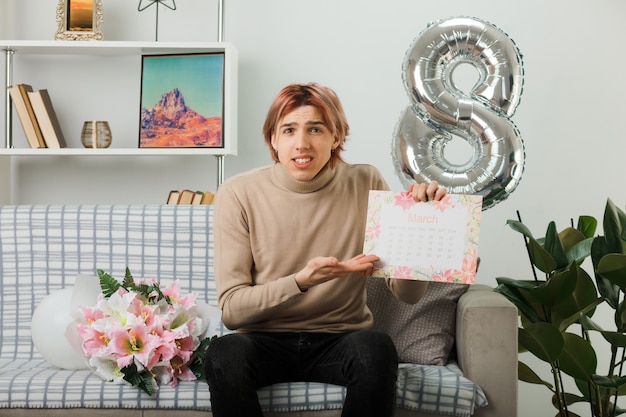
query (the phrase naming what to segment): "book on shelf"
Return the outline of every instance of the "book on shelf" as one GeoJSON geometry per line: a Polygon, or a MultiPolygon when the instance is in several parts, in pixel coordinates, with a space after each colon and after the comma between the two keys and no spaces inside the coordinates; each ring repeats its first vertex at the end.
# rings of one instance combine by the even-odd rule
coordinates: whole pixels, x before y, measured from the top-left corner
{"type": "Polygon", "coordinates": [[[195,191],[194,196],[192,200],[191,204],[200,205],[204,193],[201,191],[195,191]]]}
{"type": "Polygon", "coordinates": [[[46,146],[38,123],[28,96],[28,91],[33,91],[31,86],[26,84],[20,84],[8,87],[9,93],[13,102],[28,143],[31,148],[45,148],[46,146]]]}
{"type": "Polygon", "coordinates": [[[172,190],[171,192],[170,190],[167,200],[167,204],[177,204],[180,194],[181,193],[177,190],[172,190]]]}
{"type": "Polygon", "coordinates": [[[184,189],[180,191],[180,193],[179,198],[177,204],[191,204],[195,196],[195,192],[187,189],[184,189]]]}
{"type": "Polygon", "coordinates": [[[49,94],[45,88],[37,91],[29,91],[28,95],[38,123],[44,139],[46,147],[57,149],[64,148],[67,146],[49,94]]]}
{"type": "Polygon", "coordinates": [[[203,204],[208,205],[212,204],[215,196],[215,194],[209,191],[194,191],[187,189],[181,190],[171,190],[168,195],[167,204],[194,204],[198,205],[203,204]]]}
{"type": "Polygon", "coordinates": [[[207,205],[213,204],[214,198],[215,198],[215,194],[209,191],[204,191],[202,197],[200,204],[209,204],[207,205]]]}

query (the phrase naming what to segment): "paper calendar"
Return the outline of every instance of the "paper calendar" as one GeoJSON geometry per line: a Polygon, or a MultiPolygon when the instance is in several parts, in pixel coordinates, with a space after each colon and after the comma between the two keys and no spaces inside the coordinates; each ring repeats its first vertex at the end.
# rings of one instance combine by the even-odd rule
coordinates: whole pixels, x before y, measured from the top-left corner
{"type": "Polygon", "coordinates": [[[378,255],[381,260],[376,266],[373,272],[374,277],[407,279],[472,284],[475,280],[482,205],[482,196],[447,194],[441,201],[416,202],[408,192],[370,191],[364,246],[364,253],[378,255]]]}

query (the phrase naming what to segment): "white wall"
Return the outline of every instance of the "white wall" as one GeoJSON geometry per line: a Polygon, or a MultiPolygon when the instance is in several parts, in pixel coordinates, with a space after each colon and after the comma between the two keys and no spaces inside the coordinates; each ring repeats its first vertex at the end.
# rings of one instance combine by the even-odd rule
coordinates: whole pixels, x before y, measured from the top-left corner
{"type": "MultiPolygon", "coordinates": [[[[401,65],[408,46],[430,21],[465,14],[490,21],[510,35],[524,55],[525,82],[522,100],[513,119],[525,141],[527,162],[520,186],[507,200],[484,212],[480,248],[482,262],[477,281],[493,285],[497,276],[531,277],[521,237],[504,225],[507,219],[515,218],[517,209],[535,234],[542,235],[549,220],[556,220],[560,229],[583,213],[601,218],[607,197],[623,208],[625,204],[623,159],[626,149],[623,127],[626,91],[623,79],[626,57],[621,51],[625,34],[626,1],[618,0],[529,0],[514,2],[491,0],[431,2],[412,0],[295,0],[239,1],[225,0],[226,39],[239,49],[239,156],[226,158],[226,176],[271,162],[260,132],[267,106],[279,89],[287,83],[316,81],[333,87],[341,96],[353,129],[346,151],[347,161],[368,163],[378,166],[394,189],[401,189],[390,157],[392,132],[399,114],[409,102],[401,81],[401,65]]],[[[117,160],[54,158],[18,162],[18,202],[163,202],[170,188],[215,189],[215,161],[201,158],[152,160],[121,158],[117,160]]],[[[116,102],[100,103],[99,95],[125,71],[116,64],[107,64],[107,76],[98,75],[87,59],[78,64],[89,70],[86,81],[67,78],[56,64],[51,71],[36,65],[21,70],[15,81],[53,90],[55,105],[63,110],[65,132],[72,146],[80,146],[78,136],[82,120],[90,119],[89,109],[98,109],[97,117],[114,120],[114,141],[136,141],[136,111],[132,104],[138,97],[126,97],[139,80],[124,81],[116,102]],[[78,81],[83,87],[80,105],[65,96],[78,81]],[[126,102],[123,114],[115,113],[126,102]]],[[[177,2],[176,12],[160,7],[159,41],[216,40],[216,0],[188,0],[177,2]]],[[[154,7],[139,14],[136,0],[104,0],[105,14],[104,32],[106,40],[154,40],[154,7]]],[[[14,4],[13,38],[22,39],[52,39],[56,26],[54,1],[22,0],[14,4]]],[[[547,390],[520,383],[520,416],[553,415],[547,390]]],[[[0,16],[4,16],[10,2],[0,0],[0,16]]],[[[7,37],[4,22],[0,34],[7,37]]]]}
{"type": "Polygon", "coordinates": [[[9,38],[12,34],[13,30],[13,19],[14,9],[13,11],[14,0],[0,0],[0,11],[3,13],[0,13],[0,38],[5,39],[9,38]]]}

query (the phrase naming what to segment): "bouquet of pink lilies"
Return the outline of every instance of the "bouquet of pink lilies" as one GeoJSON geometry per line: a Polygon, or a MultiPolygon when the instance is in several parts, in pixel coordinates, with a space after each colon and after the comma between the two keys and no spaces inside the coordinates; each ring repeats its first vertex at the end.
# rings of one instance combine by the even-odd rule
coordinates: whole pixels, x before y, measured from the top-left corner
{"type": "Polygon", "coordinates": [[[95,307],[80,307],[82,315],[76,326],[82,341],[82,348],[88,360],[89,367],[104,380],[121,383],[125,381],[152,396],[160,384],[175,386],[181,381],[204,379],[203,368],[203,357],[212,338],[203,338],[208,323],[200,317],[197,307],[195,294],[180,295],[178,280],[162,289],[155,280],[143,280],[136,283],[127,267],[125,278],[121,283],[104,271],[98,270],[102,292],[95,307]]]}

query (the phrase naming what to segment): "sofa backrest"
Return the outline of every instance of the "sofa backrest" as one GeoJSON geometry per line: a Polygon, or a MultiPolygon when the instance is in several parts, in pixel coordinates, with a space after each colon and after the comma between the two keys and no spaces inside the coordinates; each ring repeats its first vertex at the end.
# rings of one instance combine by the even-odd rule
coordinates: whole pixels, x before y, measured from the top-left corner
{"type": "MultiPolygon", "coordinates": [[[[4,359],[31,359],[35,353],[31,338],[31,320],[34,310],[48,294],[73,285],[78,274],[96,276],[99,268],[122,280],[127,266],[135,278],[154,278],[165,284],[179,278],[181,292],[196,292],[201,300],[217,307],[217,297],[213,273],[213,244],[212,239],[213,207],[209,205],[21,205],[17,206],[0,206],[0,356],[4,359]]],[[[374,315],[375,327],[390,334],[397,346],[402,360],[407,362],[442,365],[446,362],[454,341],[456,302],[466,288],[449,284],[433,284],[422,301],[416,305],[406,305],[395,300],[385,289],[382,279],[370,278],[368,285],[368,304],[374,315]]],[[[220,324],[216,327],[218,335],[229,331],[220,324]]]]}
{"type": "Polygon", "coordinates": [[[29,359],[34,355],[30,327],[33,311],[45,296],[57,290],[73,285],[78,274],[97,276],[97,269],[101,269],[122,280],[127,266],[135,278],[154,278],[165,283],[179,278],[181,291],[194,291],[209,304],[218,305],[213,274],[213,246],[211,236],[213,213],[212,206],[200,205],[20,205],[16,206],[0,206],[0,356],[4,359],[29,359]]]}

